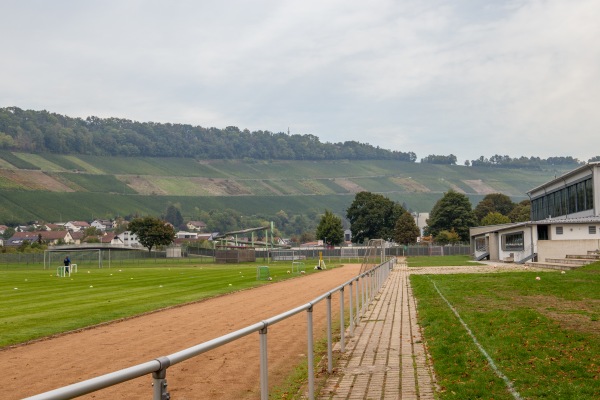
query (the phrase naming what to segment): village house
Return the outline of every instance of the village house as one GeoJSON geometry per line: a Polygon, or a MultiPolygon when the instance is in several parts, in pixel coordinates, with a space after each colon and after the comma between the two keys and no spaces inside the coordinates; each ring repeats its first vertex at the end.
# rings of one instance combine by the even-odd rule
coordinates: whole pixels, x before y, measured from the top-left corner
{"type": "Polygon", "coordinates": [[[40,240],[44,243],[50,245],[55,245],[59,243],[75,244],[70,232],[66,231],[44,231],[20,232],[16,232],[6,243],[7,246],[20,246],[24,241],[35,242],[40,240]]]}
{"type": "Polygon", "coordinates": [[[77,232],[81,230],[85,230],[85,229],[90,227],[89,223],[85,221],[70,221],[64,224],[65,228],[74,232],[77,232]]]}
{"type": "Polygon", "coordinates": [[[113,222],[109,220],[103,219],[95,219],[95,220],[91,222],[90,226],[91,226],[103,232],[104,232],[113,228],[113,222]]]}
{"type": "Polygon", "coordinates": [[[133,233],[130,231],[125,231],[115,236],[119,239],[118,240],[122,242],[124,246],[133,247],[140,247],[142,246],[139,241],[137,235],[133,233]]]}
{"type": "Polygon", "coordinates": [[[176,238],[183,239],[197,239],[198,237],[198,233],[194,232],[192,232],[180,231],[176,233],[176,238]]]}
{"type": "Polygon", "coordinates": [[[186,228],[190,231],[193,231],[200,232],[205,230],[206,229],[206,225],[204,222],[200,221],[190,221],[186,224],[186,228]]]}
{"type": "Polygon", "coordinates": [[[55,224],[50,223],[43,225],[40,230],[53,231],[66,230],[64,224],[55,224]]]}

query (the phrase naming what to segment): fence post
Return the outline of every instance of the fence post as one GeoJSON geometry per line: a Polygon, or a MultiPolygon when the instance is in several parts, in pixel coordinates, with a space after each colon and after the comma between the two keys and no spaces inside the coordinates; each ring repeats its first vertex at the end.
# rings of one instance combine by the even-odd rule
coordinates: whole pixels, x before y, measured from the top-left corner
{"type": "Polygon", "coordinates": [[[159,370],[152,373],[153,381],[153,400],[170,400],[170,395],[167,390],[166,371],[170,364],[170,360],[166,357],[161,357],[156,359],[159,363],[161,367],[159,370]]]}
{"type": "Polygon", "coordinates": [[[353,285],[352,280],[349,284],[349,309],[350,329],[350,336],[353,337],[354,335],[354,326],[355,326],[353,317],[353,285]]]}
{"type": "Polygon", "coordinates": [[[344,304],[344,290],[343,286],[340,290],[340,350],[342,353],[345,352],[345,318],[344,311],[345,313],[344,304]]]}
{"type": "MultiPolygon", "coordinates": [[[[368,309],[368,303],[369,305],[371,299],[370,294],[371,294],[369,289],[372,284],[371,274],[369,271],[365,276],[367,282],[365,282],[365,288],[366,302],[365,302],[368,309]]],[[[366,310],[364,310],[365,304],[363,304],[363,315],[366,310]]]]}
{"type": "Polygon", "coordinates": [[[358,324],[360,321],[360,278],[356,278],[356,283],[357,281],[355,293],[356,303],[355,308],[356,306],[356,323],[358,324]]]}
{"type": "Polygon", "coordinates": [[[313,309],[312,304],[308,310],[307,308],[307,320],[308,342],[308,347],[307,354],[308,358],[307,362],[308,366],[308,372],[309,394],[309,400],[314,400],[314,379],[315,381],[314,372],[314,355],[313,332],[313,309]]]}
{"type": "Polygon", "coordinates": [[[267,347],[267,328],[266,326],[259,331],[260,345],[260,382],[261,400],[268,400],[269,395],[268,390],[268,370],[267,347]]]}
{"type": "Polygon", "coordinates": [[[327,349],[328,367],[327,369],[329,374],[331,374],[333,369],[332,354],[332,318],[331,301],[332,297],[330,293],[326,298],[327,308],[327,315],[326,313],[327,321],[327,349]]]}

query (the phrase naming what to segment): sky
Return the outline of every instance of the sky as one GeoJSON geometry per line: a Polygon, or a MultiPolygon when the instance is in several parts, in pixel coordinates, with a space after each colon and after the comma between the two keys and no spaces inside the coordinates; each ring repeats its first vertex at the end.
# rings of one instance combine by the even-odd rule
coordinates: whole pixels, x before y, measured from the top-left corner
{"type": "Polygon", "coordinates": [[[388,149],[416,153],[418,160],[429,155],[456,155],[458,162],[496,155],[549,157],[570,155],[584,162],[600,153],[600,1],[596,0],[251,0],[154,1],[135,0],[0,0],[0,107],[16,106],[23,109],[44,110],[73,117],[115,117],[141,121],[180,123],[221,128],[233,125],[243,129],[316,135],[323,142],[357,141],[388,149]]]}

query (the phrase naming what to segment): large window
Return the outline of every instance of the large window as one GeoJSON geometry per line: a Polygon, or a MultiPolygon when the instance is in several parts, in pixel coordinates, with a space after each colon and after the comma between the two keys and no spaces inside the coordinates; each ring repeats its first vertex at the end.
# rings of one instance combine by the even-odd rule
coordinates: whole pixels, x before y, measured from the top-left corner
{"type": "Polygon", "coordinates": [[[568,213],[576,213],[577,211],[577,189],[575,185],[567,187],[568,193],[568,213]]]}
{"type": "Polygon", "coordinates": [[[586,192],[585,188],[587,182],[584,181],[577,183],[576,188],[577,186],[577,210],[585,210],[586,208],[585,199],[586,201],[586,192]]]}
{"type": "Polygon", "coordinates": [[[594,209],[594,191],[592,178],[590,177],[555,191],[540,196],[532,200],[532,216],[533,220],[542,220],[551,217],[556,217],[594,209]]]}
{"type": "Polygon", "coordinates": [[[586,209],[593,209],[594,205],[594,195],[593,184],[591,179],[590,179],[586,181],[585,197],[586,195],[586,209]]]}
{"type": "Polygon", "coordinates": [[[488,248],[487,249],[486,241],[485,237],[480,237],[475,239],[475,250],[478,252],[487,252],[488,248]]]}
{"type": "Polygon", "coordinates": [[[524,231],[519,231],[521,232],[516,232],[508,234],[502,235],[502,249],[505,251],[519,251],[524,250],[524,231]]]}

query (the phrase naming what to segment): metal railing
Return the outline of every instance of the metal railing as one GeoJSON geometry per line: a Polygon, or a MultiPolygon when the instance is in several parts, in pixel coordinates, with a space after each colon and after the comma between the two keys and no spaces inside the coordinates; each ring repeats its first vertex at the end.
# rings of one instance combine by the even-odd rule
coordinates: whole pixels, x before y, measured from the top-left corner
{"type": "Polygon", "coordinates": [[[370,303],[386,281],[395,263],[395,257],[365,272],[305,304],[270,318],[230,333],[169,355],[70,385],[29,397],[24,400],[63,400],[98,391],[152,373],[153,381],[153,400],[170,400],[170,395],[167,389],[166,375],[169,367],[256,332],[259,333],[260,392],[262,400],[268,400],[268,376],[267,341],[268,327],[295,315],[305,311],[307,316],[307,327],[308,343],[307,347],[308,369],[308,398],[314,400],[315,392],[313,322],[313,307],[325,299],[327,308],[327,344],[328,374],[333,372],[332,357],[332,321],[331,302],[333,294],[339,291],[340,315],[340,351],[345,352],[345,301],[344,292],[348,287],[349,319],[349,335],[354,335],[354,329],[370,303]]]}

